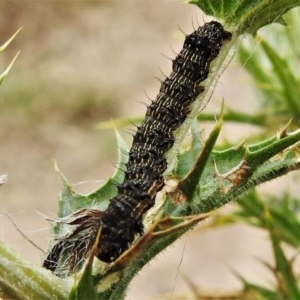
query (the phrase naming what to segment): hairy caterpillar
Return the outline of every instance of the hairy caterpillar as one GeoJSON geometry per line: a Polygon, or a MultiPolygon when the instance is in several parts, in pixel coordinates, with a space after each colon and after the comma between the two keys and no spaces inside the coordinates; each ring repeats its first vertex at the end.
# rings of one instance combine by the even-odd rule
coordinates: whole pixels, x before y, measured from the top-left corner
{"type": "Polygon", "coordinates": [[[117,259],[125,250],[129,248],[136,236],[143,234],[143,227],[142,218],[145,212],[154,205],[156,193],[164,187],[163,173],[167,168],[167,161],[165,155],[174,143],[174,131],[181,126],[189,114],[191,105],[205,88],[199,84],[207,78],[211,62],[217,57],[224,41],[231,39],[231,33],[226,31],[220,23],[213,21],[204,25],[185,37],[183,48],[173,61],[171,75],[163,81],[156,99],[148,106],[145,118],[134,136],[132,146],[130,150],[123,183],[119,185],[117,195],[111,199],[108,207],[105,211],[89,210],[84,210],[85,217],[79,217],[73,222],[68,223],[72,225],[77,225],[76,229],[70,234],[60,239],[51,250],[43,265],[48,269],[55,271],[64,248],[74,254],[68,260],[73,267],[69,266],[71,270],[87,252],[94,240],[83,235],[88,234],[94,237],[101,226],[101,234],[96,254],[99,259],[105,262],[111,262],[117,259]]]}

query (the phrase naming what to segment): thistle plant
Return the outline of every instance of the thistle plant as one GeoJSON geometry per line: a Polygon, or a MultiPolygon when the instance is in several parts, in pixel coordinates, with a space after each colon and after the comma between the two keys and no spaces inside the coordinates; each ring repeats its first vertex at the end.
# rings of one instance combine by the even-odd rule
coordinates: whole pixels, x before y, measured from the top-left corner
{"type": "MultiPolygon", "coordinates": [[[[176,133],[174,146],[168,154],[168,169],[164,174],[166,185],[164,192],[156,199],[157,204],[145,217],[146,230],[121,257],[111,264],[104,263],[95,258],[96,249],[101,233],[100,228],[90,246],[90,250],[72,272],[65,273],[68,256],[80,253],[70,253],[65,248],[65,256],[59,260],[56,275],[29,262],[0,242],[0,296],[6,299],[124,299],[128,286],[135,275],[154,257],[201,221],[208,218],[212,218],[211,226],[222,226],[236,222],[242,222],[265,229],[269,232],[275,259],[275,265],[269,267],[278,283],[273,289],[251,283],[240,276],[244,289],[236,297],[254,299],[300,299],[300,290],[297,278],[299,274],[295,274],[292,267],[293,262],[288,261],[282,248],[282,243],[286,243],[296,250],[299,245],[299,228],[300,224],[298,216],[299,200],[287,194],[281,198],[258,195],[254,187],[300,169],[298,144],[300,140],[299,119],[300,105],[298,100],[300,95],[298,69],[300,48],[297,44],[299,37],[299,9],[288,10],[300,5],[299,0],[278,1],[264,0],[215,1],[191,0],[190,3],[198,6],[207,14],[219,20],[232,35],[231,39],[222,49],[214,65],[214,71],[205,83],[206,93],[202,93],[190,113],[190,117],[176,133]],[[252,76],[257,88],[261,110],[252,114],[247,114],[230,109],[223,104],[216,122],[214,116],[198,110],[207,101],[218,77],[237,51],[238,58],[252,76]],[[254,136],[237,145],[215,145],[223,124],[228,121],[256,125],[261,128],[260,136],[254,136]],[[254,39],[260,27],[276,23],[282,24],[273,27],[273,32],[267,40],[254,39]],[[234,200],[238,202],[238,210],[232,214],[224,216],[215,214],[219,208],[234,200]],[[215,122],[214,127],[204,142],[200,136],[199,126],[204,119],[215,122]],[[249,43],[240,47],[240,40],[247,33],[249,43]],[[268,132],[273,131],[275,125],[278,133],[270,137],[268,132]],[[284,42],[278,45],[279,35],[284,42]],[[251,52],[255,46],[257,51],[251,52]]],[[[66,178],[57,168],[62,184],[60,197],[58,218],[52,228],[52,236],[60,237],[66,236],[80,240],[88,239],[88,229],[93,214],[85,214],[86,211],[103,210],[108,206],[108,201],[117,193],[116,184],[121,183],[125,174],[119,168],[107,182],[94,192],[88,195],[83,195],[74,191],[66,178]],[[82,236],[66,234],[77,226],[86,226],[86,232],[81,230],[82,236]]],[[[128,147],[118,133],[116,133],[119,152],[119,165],[125,164],[127,160],[128,147]]],[[[123,120],[116,120],[115,124],[123,124],[123,120]]],[[[0,78],[6,77],[6,72],[0,78]]]]}

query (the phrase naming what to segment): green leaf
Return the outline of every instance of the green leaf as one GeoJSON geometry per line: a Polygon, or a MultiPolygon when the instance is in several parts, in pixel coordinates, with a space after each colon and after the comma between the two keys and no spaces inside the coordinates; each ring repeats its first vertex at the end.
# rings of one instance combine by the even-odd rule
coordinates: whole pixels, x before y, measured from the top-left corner
{"type": "Polygon", "coordinates": [[[80,274],[80,280],[77,276],[77,282],[75,282],[72,289],[68,299],[71,300],[78,300],[85,299],[94,300],[98,299],[97,294],[96,288],[94,282],[93,275],[92,277],[93,264],[94,258],[98,243],[99,243],[99,239],[101,231],[99,230],[92,249],[90,253],[86,264],[83,270],[82,274],[80,274]]]}
{"type": "MultiPolygon", "coordinates": [[[[87,251],[90,244],[90,239],[92,239],[94,233],[89,232],[91,235],[89,240],[87,231],[94,230],[94,224],[91,220],[96,219],[107,206],[110,199],[117,193],[116,184],[122,182],[124,172],[118,167],[112,177],[108,180],[98,189],[92,193],[85,195],[80,194],[73,190],[72,186],[59,169],[55,162],[55,168],[60,178],[62,187],[60,195],[59,204],[58,220],[54,221],[52,228],[52,235],[59,239],[68,234],[68,238],[60,240],[64,249],[62,249],[56,270],[56,273],[61,276],[64,276],[70,272],[65,270],[72,256],[73,246],[79,251],[84,243],[87,251]],[[87,236],[78,235],[73,237],[69,230],[75,227],[71,225],[77,225],[88,219],[90,220],[90,224],[87,228],[82,229],[82,233],[87,236]],[[76,246],[76,239],[82,241],[81,245],[76,246]],[[90,209],[90,214],[82,209],[84,209],[90,209]],[[97,217],[92,209],[97,210],[97,217]]],[[[119,165],[122,166],[126,163],[128,150],[126,144],[117,131],[116,133],[118,145],[119,165]]],[[[81,266],[84,258],[77,255],[76,264],[68,267],[72,270],[81,266]]],[[[50,247],[51,249],[57,242],[57,240],[52,240],[50,247]]]]}
{"type": "Polygon", "coordinates": [[[242,210],[235,213],[239,220],[267,229],[267,225],[263,216],[267,206],[268,208],[268,212],[272,220],[272,224],[276,229],[277,234],[280,238],[281,241],[284,241],[293,247],[298,248],[300,244],[300,239],[299,235],[300,229],[300,222],[297,216],[299,211],[296,207],[299,203],[299,199],[293,199],[286,195],[277,199],[277,198],[270,196],[259,197],[256,192],[251,192],[237,200],[242,210]]]}
{"type": "Polygon", "coordinates": [[[289,107],[289,111],[293,112],[294,116],[296,117],[300,115],[299,94],[299,80],[294,77],[292,72],[291,72],[288,64],[286,58],[282,58],[267,42],[262,41],[261,46],[267,56],[273,67],[274,74],[276,75],[283,88],[282,92],[283,96],[283,99],[286,99],[286,102],[289,107]]]}
{"type": "Polygon", "coordinates": [[[282,300],[284,299],[280,293],[269,288],[269,289],[265,287],[255,284],[252,283],[239,276],[238,276],[241,281],[242,281],[244,285],[244,289],[247,291],[249,291],[253,298],[253,299],[258,300],[282,300]]]}
{"type": "Polygon", "coordinates": [[[281,16],[293,7],[299,6],[299,0],[279,0],[275,1],[271,0],[189,0],[189,2],[196,5],[202,9],[205,13],[223,21],[226,26],[230,28],[235,28],[238,34],[248,32],[254,34],[260,27],[276,22],[281,22],[281,16]]]}
{"type": "Polygon", "coordinates": [[[293,272],[291,263],[286,257],[280,245],[280,239],[277,233],[277,229],[274,226],[272,218],[266,210],[267,216],[267,222],[270,235],[275,258],[276,266],[275,271],[279,286],[278,287],[282,294],[283,298],[290,299],[300,299],[300,291],[297,282],[296,278],[293,272]]]}
{"type": "Polygon", "coordinates": [[[222,152],[215,151],[213,152],[201,178],[198,189],[202,193],[195,195],[196,199],[191,201],[198,204],[193,207],[195,213],[201,213],[208,212],[221,206],[227,203],[255,186],[272,179],[283,175],[290,171],[300,169],[300,164],[296,149],[289,148],[300,140],[300,129],[283,137],[278,136],[246,148],[242,146],[238,147],[234,147],[222,152]],[[286,151],[285,158],[282,158],[279,154],[284,150],[286,151]],[[216,176],[216,167],[220,175],[216,176]]]}
{"type": "MultiPolygon", "coordinates": [[[[224,119],[228,122],[234,122],[244,124],[250,124],[258,126],[263,126],[266,122],[264,113],[257,114],[255,115],[238,111],[232,110],[234,109],[225,108],[224,115],[224,119]]],[[[137,116],[135,117],[114,119],[114,122],[108,121],[100,122],[95,125],[95,129],[101,130],[112,129],[114,126],[118,128],[129,126],[133,124],[141,124],[143,120],[143,116],[137,116]]],[[[197,117],[197,121],[208,121],[215,122],[215,114],[211,113],[201,112],[197,117]]]]}
{"type": "MultiPolygon", "coordinates": [[[[242,146],[238,147],[233,147],[227,150],[212,152],[200,181],[199,188],[202,194],[194,195],[192,201],[188,201],[185,205],[177,206],[173,206],[173,211],[168,207],[169,213],[175,216],[179,216],[206,211],[210,211],[232,200],[249,189],[260,183],[283,174],[293,169],[300,168],[299,162],[297,160],[297,150],[289,148],[286,159],[276,155],[281,152],[282,148],[287,148],[292,144],[300,140],[299,132],[295,132],[285,137],[279,136],[272,138],[255,145],[246,147],[242,146]],[[261,168],[257,168],[256,161],[249,160],[254,169],[243,177],[244,173],[238,174],[240,170],[244,171],[241,163],[249,153],[249,149],[253,150],[250,155],[262,154],[262,164],[261,168]],[[218,162],[223,162],[222,167],[229,167],[228,175],[217,179],[215,177],[215,170],[214,161],[218,162]],[[233,180],[236,174],[239,181],[233,180]],[[233,181],[229,181],[230,175],[235,175],[230,179],[233,181]],[[266,154],[270,151],[271,154],[266,154]]],[[[132,278],[144,264],[170,244],[186,231],[188,227],[182,227],[177,231],[175,230],[156,240],[151,240],[142,247],[135,250],[135,257],[120,271],[118,285],[106,290],[101,295],[107,299],[115,299],[124,293],[125,288],[132,278]]],[[[109,271],[106,275],[102,273],[101,280],[110,275],[109,271]]],[[[190,148],[188,151],[194,152],[190,148]]],[[[151,233],[146,233],[146,237],[151,233]]],[[[184,156],[189,159],[189,156],[184,156]]]]}
{"type": "Polygon", "coordinates": [[[298,71],[300,66],[299,59],[300,50],[299,43],[294,42],[300,37],[296,26],[300,26],[299,22],[300,8],[294,9],[283,17],[288,26],[273,25],[265,34],[265,38],[249,39],[242,46],[238,52],[239,59],[248,72],[252,75],[255,85],[262,99],[262,108],[265,112],[267,121],[265,124],[271,128],[275,125],[287,121],[292,117],[296,125],[299,125],[300,113],[300,105],[298,100],[300,96],[299,81],[300,77],[298,71]]]}
{"type": "Polygon", "coordinates": [[[200,154],[196,160],[193,167],[191,168],[189,172],[180,182],[178,187],[183,193],[187,198],[189,202],[191,198],[192,200],[193,195],[197,190],[198,183],[199,183],[204,171],[207,162],[210,156],[218,137],[223,123],[223,119],[224,103],[222,103],[222,107],[220,115],[218,120],[205,144],[204,144],[200,154]]]}
{"type": "MultiPolygon", "coordinates": [[[[168,195],[164,205],[157,213],[153,213],[153,226],[125,253],[121,263],[115,262],[108,266],[91,270],[90,265],[84,269],[80,289],[74,288],[74,295],[81,289],[82,295],[93,297],[96,285],[98,299],[122,299],[128,285],[135,274],[148,262],[190,228],[194,224],[188,222],[191,215],[211,211],[218,208],[260,184],[283,175],[300,168],[297,150],[295,146],[300,140],[300,130],[289,134],[284,130],[278,135],[248,146],[242,144],[220,151],[211,151],[214,145],[221,126],[218,124],[206,143],[202,143],[197,131],[193,125],[192,135],[195,139],[190,143],[194,148],[185,148],[183,152],[179,153],[184,139],[200,109],[210,98],[210,87],[213,88],[226,60],[231,52],[231,48],[237,44],[238,35],[242,32],[254,32],[259,27],[269,22],[276,11],[277,17],[290,7],[286,5],[279,13],[275,10],[283,7],[282,0],[269,6],[271,11],[266,17],[266,4],[271,2],[265,0],[259,1],[203,1],[215,15],[226,20],[225,25],[233,30],[233,39],[225,45],[212,67],[217,72],[210,72],[205,88],[205,92],[199,96],[192,108],[192,112],[184,125],[176,131],[175,136],[176,141],[174,147],[168,153],[168,169],[165,173],[166,178],[171,175],[182,177],[187,175],[192,168],[194,177],[190,189],[184,188],[188,198],[183,205],[173,204],[172,195],[168,195]],[[164,216],[167,220],[167,228],[162,228],[158,225],[164,216]],[[107,281],[111,285],[106,285],[107,281]]],[[[92,206],[101,209],[106,207],[110,198],[117,192],[111,178],[100,189],[89,195],[80,195],[74,192],[68,182],[63,180],[63,187],[60,210],[62,216],[66,216],[66,212],[71,213],[78,209],[92,206]]],[[[113,179],[118,182],[122,181],[122,172],[118,170],[113,179]]],[[[119,160],[126,162],[126,155],[122,152],[119,160]]],[[[199,221],[202,215],[194,217],[199,221]]],[[[236,119],[241,116],[234,115],[236,119]]],[[[193,1],[199,4],[201,1],[193,1]]],[[[75,273],[74,278],[79,275],[75,273]]],[[[265,124],[263,120],[261,124],[265,124]]]]}
{"type": "Polygon", "coordinates": [[[178,153],[178,162],[174,171],[174,173],[177,177],[182,178],[186,176],[193,166],[203,146],[203,141],[202,143],[200,134],[201,135],[198,122],[193,122],[191,129],[191,134],[187,136],[187,141],[182,142],[185,145],[181,145],[181,149],[184,149],[178,153]]]}
{"type": "Polygon", "coordinates": [[[118,132],[116,132],[117,140],[118,152],[119,164],[120,168],[117,168],[112,177],[107,180],[100,188],[93,192],[87,195],[83,195],[75,192],[66,178],[60,171],[56,165],[56,169],[58,173],[61,180],[62,185],[62,189],[60,197],[59,206],[59,217],[62,218],[66,217],[70,215],[74,212],[83,208],[89,208],[93,207],[102,210],[106,208],[109,202],[109,199],[113,197],[117,192],[116,188],[116,184],[122,182],[124,174],[122,170],[122,166],[127,162],[128,156],[127,157],[128,150],[127,145],[118,132]]]}
{"type": "Polygon", "coordinates": [[[96,205],[101,204],[100,208],[106,208],[109,202],[109,199],[113,197],[117,192],[116,185],[122,182],[124,177],[124,173],[123,169],[128,159],[128,155],[129,151],[126,143],[116,129],[115,133],[117,138],[118,160],[118,166],[115,171],[111,178],[96,191],[88,195],[88,198],[96,205]]]}

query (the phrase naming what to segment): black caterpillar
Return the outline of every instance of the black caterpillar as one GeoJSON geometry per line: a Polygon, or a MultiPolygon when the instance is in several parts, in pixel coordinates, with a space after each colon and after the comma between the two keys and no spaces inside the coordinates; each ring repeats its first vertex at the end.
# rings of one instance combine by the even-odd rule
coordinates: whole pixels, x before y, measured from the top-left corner
{"type": "Polygon", "coordinates": [[[174,132],[185,120],[191,109],[191,105],[204,89],[200,84],[207,78],[209,72],[210,64],[218,55],[224,41],[231,39],[231,33],[226,31],[220,23],[212,21],[199,28],[191,34],[185,37],[183,48],[173,61],[172,74],[162,82],[158,96],[147,109],[146,115],[144,120],[134,136],[127,164],[123,183],[118,186],[118,194],[112,198],[108,207],[105,211],[85,210],[85,218],[79,218],[74,222],[68,223],[78,225],[74,232],[63,238],[54,246],[44,262],[44,266],[50,270],[55,271],[62,252],[67,247],[72,252],[81,251],[77,257],[84,255],[82,245],[85,244],[85,249],[89,248],[93,242],[84,237],[78,239],[78,235],[93,226],[93,236],[101,226],[101,235],[96,254],[99,259],[105,262],[111,262],[117,259],[125,250],[129,248],[136,236],[143,234],[143,227],[142,218],[145,212],[154,205],[156,193],[164,187],[163,174],[167,167],[166,153],[174,144],[174,132]]]}

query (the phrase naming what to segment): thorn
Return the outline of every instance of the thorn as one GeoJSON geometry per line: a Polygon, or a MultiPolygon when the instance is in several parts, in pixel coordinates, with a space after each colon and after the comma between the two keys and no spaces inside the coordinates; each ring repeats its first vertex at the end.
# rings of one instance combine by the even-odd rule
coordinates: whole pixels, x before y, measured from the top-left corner
{"type": "Polygon", "coordinates": [[[242,148],[245,144],[246,142],[246,138],[243,139],[236,145],[232,147],[232,149],[237,151],[238,150],[242,148]]]}
{"type": "Polygon", "coordinates": [[[0,52],[2,52],[13,40],[21,30],[22,29],[22,25],[6,42],[0,47],[0,52]]]}
{"type": "Polygon", "coordinates": [[[292,122],[292,117],[283,128],[279,131],[277,135],[278,139],[281,139],[287,136],[288,136],[287,130],[290,126],[292,122]]]}
{"type": "Polygon", "coordinates": [[[19,50],[16,55],[14,57],[9,65],[0,76],[0,85],[4,79],[5,79],[13,65],[17,58],[20,52],[19,50]]]}
{"type": "Polygon", "coordinates": [[[52,160],[54,164],[54,167],[55,171],[58,175],[61,181],[63,186],[66,186],[70,188],[70,184],[68,180],[65,176],[61,171],[58,166],[57,161],[53,158],[52,160]]]}
{"type": "Polygon", "coordinates": [[[217,167],[217,163],[215,159],[214,161],[215,175],[215,177],[222,178],[223,180],[223,177],[221,173],[219,171],[217,167]]]}

